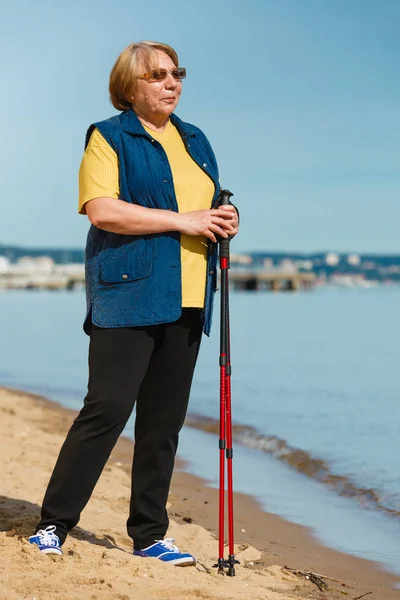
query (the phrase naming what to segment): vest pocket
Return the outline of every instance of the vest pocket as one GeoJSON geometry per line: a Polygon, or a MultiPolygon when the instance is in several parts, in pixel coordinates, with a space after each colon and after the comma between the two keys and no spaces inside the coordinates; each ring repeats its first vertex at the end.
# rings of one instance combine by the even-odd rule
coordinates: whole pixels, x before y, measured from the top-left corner
{"type": "Polygon", "coordinates": [[[149,277],[152,269],[152,258],[148,255],[144,255],[140,256],[126,256],[120,260],[114,260],[101,263],[100,268],[100,280],[105,283],[110,283],[114,284],[119,283],[126,283],[149,277]]]}

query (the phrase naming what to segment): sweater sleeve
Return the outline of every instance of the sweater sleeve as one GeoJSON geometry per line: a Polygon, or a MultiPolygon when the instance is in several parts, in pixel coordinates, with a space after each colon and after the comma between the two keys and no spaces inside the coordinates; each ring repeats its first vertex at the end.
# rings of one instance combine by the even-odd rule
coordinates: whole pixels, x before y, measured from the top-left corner
{"type": "Polygon", "coordinates": [[[85,206],[88,201],[100,197],[104,197],[119,198],[119,173],[118,158],[115,152],[97,129],[95,129],[92,134],[86,149],[80,166],[79,175],[79,196],[78,209],[80,214],[86,214],[86,210],[85,206]]]}

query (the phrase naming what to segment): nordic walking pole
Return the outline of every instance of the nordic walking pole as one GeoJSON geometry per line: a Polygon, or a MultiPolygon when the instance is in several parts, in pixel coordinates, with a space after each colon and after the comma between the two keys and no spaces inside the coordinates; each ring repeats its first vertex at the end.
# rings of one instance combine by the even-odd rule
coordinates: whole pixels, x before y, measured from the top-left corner
{"type": "MultiPolygon", "coordinates": [[[[235,576],[234,564],[238,562],[234,556],[233,494],[233,483],[232,460],[233,453],[232,442],[231,395],[230,333],[229,312],[229,287],[228,272],[230,265],[230,238],[220,238],[219,243],[219,256],[221,275],[221,307],[220,330],[220,436],[219,444],[220,456],[219,518],[219,545],[218,572],[224,574],[224,567],[228,568],[228,576],[235,576]],[[224,560],[225,475],[225,457],[227,464],[228,526],[229,557],[227,561],[224,560]]],[[[219,206],[230,204],[231,191],[221,190],[219,198],[219,206]]]]}

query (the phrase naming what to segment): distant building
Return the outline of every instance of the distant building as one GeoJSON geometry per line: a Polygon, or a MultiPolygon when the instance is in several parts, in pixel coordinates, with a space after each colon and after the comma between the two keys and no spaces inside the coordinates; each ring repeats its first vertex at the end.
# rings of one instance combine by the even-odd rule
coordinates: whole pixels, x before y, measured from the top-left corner
{"type": "Polygon", "coordinates": [[[49,274],[53,272],[55,263],[51,257],[47,256],[32,257],[28,256],[20,257],[14,266],[14,269],[22,273],[32,273],[34,272],[44,274],[49,274]]]}
{"type": "Polygon", "coordinates": [[[279,266],[279,270],[283,272],[289,273],[290,272],[294,272],[298,271],[293,261],[289,259],[284,259],[280,262],[279,266]]]}
{"type": "Polygon", "coordinates": [[[10,261],[4,256],[0,256],[0,273],[6,273],[9,271],[10,267],[10,261]]]}
{"type": "Polygon", "coordinates": [[[264,270],[269,272],[273,270],[274,268],[274,263],[272,259],[271,258],[267,258],[263,260],[263,268],[264,270]]]}
{"type": "Polygon", "coordinates": [[[237,254],[231,253],[230,255],[230,259],[231,263],[246,265],[251,264],[253,260],[251,256],[248,254],[237,254]]]}
{"type": "Polygon", "coordinates": [[[298,260],[294,262],[298,270],[299,269],[308,270],[308,271],[313,269],[313,264],[312,260],[298,260]]]}
{"type": "Polygon", "coordinates": [[[325,263],[330,266],[335,266],[339,263],[340,259],[339,255],[335,253],[327,253],[325,257],[325,263]]]}
{"type": "Polygon", "coordinates": [[[372,270],[377,269],[377,263],[373,261],[366,261],[361,264],[361,268],[365,270],[372,270]]]}
{"type": "Polygon", "coordinates": [[[356,266],[360,264],[360,256],[356,254],[352,254],[348,256],[347,259],[348,264],[353,265],[351,266],[356,266]]]}

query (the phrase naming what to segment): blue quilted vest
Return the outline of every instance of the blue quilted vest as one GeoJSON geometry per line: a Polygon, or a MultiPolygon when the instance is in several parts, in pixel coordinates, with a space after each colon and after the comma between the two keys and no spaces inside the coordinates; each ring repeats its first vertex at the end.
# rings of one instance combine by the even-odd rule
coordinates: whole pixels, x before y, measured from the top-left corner
{"type": "MultiPolygon", "coordinates": [[[[88,234],[86,248],[86,280],[87,314],[84,325],[85,332],[89,333],[91,320],[96,326],[109,328],[143,326],[172,322],[180,318],[182,310],[181,286],[180,232],[174,232],[146,235],[124,235],[107,232],[92,225],[88,234]]],[[[116,152],[119,162],[120,199],[146,207],[178,211],[171,169],[162,145],[148,134],[133,111],[127,110],[118,115],[90,126],[86,138],[86,146],[95,127],[116,152]]],[[[191,157],[214,182],[215,192],[212,205],[216,205],[219,192],[218,169],[213,151],[205,135],[197,127],[183,122],[176,115],[171,115],[171,122],[176,126],[191,157]]],[[[210,242],[208,252],[208,263],[205,296],[205,305],[202,314],[203,331],[210,334],[213,300],[216,284],[217,246],[210,242]]]]}

